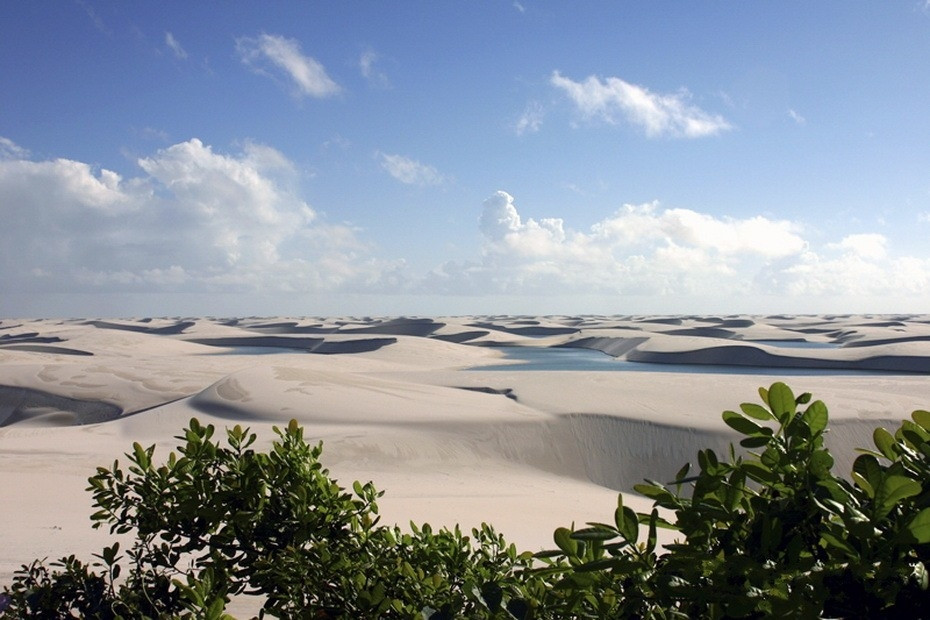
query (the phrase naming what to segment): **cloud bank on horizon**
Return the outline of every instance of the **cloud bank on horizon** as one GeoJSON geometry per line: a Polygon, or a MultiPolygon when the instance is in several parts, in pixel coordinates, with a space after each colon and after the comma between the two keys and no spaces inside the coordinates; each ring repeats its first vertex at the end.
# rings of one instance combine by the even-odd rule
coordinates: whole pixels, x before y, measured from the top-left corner
{"type": "Polygon", "coordinates": [[[0,316],[175,314],[353,314],[805,312],[930,312],[930,154],[919,137],[930,133],[922,103],[930,93],[930,70],[913,60],[915,44],[930,50],[930,20],[923,10],[839,6],[808,8],[810,20],[843,10],[851,32],[866,23],[874,30],[851,48],[841,32],[831,39],[800,27],[775,35],[779,3],[762,3],[761,15],[742,10],[725,12],[732,28],[710,42],[705,24],[718,9],[690,7],[672,20],[659,8],[578,10],[526,3],[493,5],[494,22],[461,8],[431,7],[413,21],[408,7],[369,7],[369,19],[352,22],[349,10],[282,3],[277,12],[248,8],[217,21],[214,36],[196,36],[196,26],[217,17],[200,7],[175,7],[159,22],[149,22],[154,7],[143,2],[120,12],[89,1],[69,9],[84,20],[78,29],[39,6],[20,6],[0,29],[0,69],[10,87],[0,90],[0,316]],[[57,31],[59,53],[35,55],[29,33],[57,31]],[[870,99],[860,86],[868,78],[877,92],[899,92],[897,100],[870,99]],[[906,85],[885,69],[908,61],[906,85]],[[506,34],[513,45],[505,52],[487,43],[506,34]],[[460,37],[466,24],[486,38],[460,37]],[[823,44],[850,54],[820,55],[823,44]],[[339,42],[320,36],[339,26],[339,42]],[[856,59],[871,55],[873,74],[856,59]],[[899,35],[890,48],[883,31],[899,35]],[[797,51],[786,55],[784,35],[797,51]],[[667,44],[675,37],[687,55],[667,44]],[[109,87],[124,96],[102,98],[109,87]]]}
{"type": "MultiPolygon", "coordinates": [[[[32,160],[24,148],[2,137],[5,155],[0,161],[0,202],[13,206],[0,233],[4,251],[0,269],[7,289],[37,295],[54,292],[129,294],[136,292],[260,295],[320,295],[346,293],[367,295],[562,296],[584,295],[666,297],[691,297],[709,291],[722,297],[773,295],[790,297],[837,296],[930,295],[930,259],[890,254],[886,237],[876,233],[848,235],[813,248],[801,223],[758,215],[746,218],[719,217],[685,208],[663,208],[659,202],[623,205],[585,230],[571,230],[560,217],[536,219],[521,216],[513,196],[500,189],[484,200],[474,224],[483,238],[474,261],[447,261],[419,274],[408,267],[402,257],[382,258],[366,231],[323,219],[294,187],[295,165],[273,147],[247,142],[239,153],[222,154],[195,138],[137,159],[138,175],[125,179],[115,172],[70,159],[32,160]]],[[[382,165],[406,184],[437,174],[399,156],[381,155],[382,165]]]]}

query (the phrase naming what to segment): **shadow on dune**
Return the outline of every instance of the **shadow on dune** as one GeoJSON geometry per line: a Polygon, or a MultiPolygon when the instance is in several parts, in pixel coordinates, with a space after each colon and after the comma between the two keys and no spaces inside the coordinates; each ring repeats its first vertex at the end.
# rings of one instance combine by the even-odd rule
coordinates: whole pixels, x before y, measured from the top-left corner
{"type": "Polygon", "coordinates": [[[328,341],[323,338],[276,336],[258,336],[254,337],[198,338],[188,340],[188,342],[214,347],[225,348],[254,347],[298,351],[317,354],[343,354],[360,353],[374,351],[397,342],[397,338],[361,339],[328,341]]]}
{"type": "Polygon", "coordinates": [[[345,334],[373,334],[396,335],[425,337],[446,325],[429,319],[416,319],[398,318],[360,327],[346,328],[341,328],[338,333],[345,334]]]}
{"type": "Polygon", "coordinates": [[[4,345],[10,343],[23,344],[27,343],[32,344],[39,343],[43,344],[65,342],[62,338],[56,336],[52,337],[43,337],[38,335],[38,332],[31,332],[13,335],[9,334],[0,335],[0,345],[4,345]]]}
{"type": "Polygon", "coordinates": [[[559,348],[580,348],[600,351],[614,357],[619,357],[633,350],[641,344],[647,341],[648,337],[617,338],[615,337],[587,337],[565,343],[557,346],[559,348]]]}
{"type": "Polygon", "coordinates": [[[678,352],[660,352],[635,349],[628,352],[626,357],[627,361],[656,364],[742,366],[770,368],[836,370],[871,371],[930,374],[930,357],[920,356],[886,355],[850,360],[787,356],[776,355],[750,346],[733,345],[678,352]]]}
{"type": "Polygon", "coordinates": [[[12,344],[10,345],[0,345],[0,350],[10,350],[51,354],[56,354],[80,356],[93,356],[93,352],[70,348],[36,344],[12,344]]]}
{"type": "Polygon", "coordinates": [[[530,337],[542,337],[560,335],[565,335],[577,333],[581,330],[575,327],[551,327],[535,325],[530,325],[514,327],[483,322],[475,322],[467,325],[470,327],[475,327],[489,330],[498,331],[514,335],[530,337]]]}
{"type": "Polygon", "coordinates": [[[84,323],[93,326],[97,328],[136,332],[157,335],[177,335],[182,333],[188,328],[196,324],[192,321],[182,321],[169,326],[159,327],[150,327],[146,325],[134,325],[95,320],[84,323]]]}
{"type": "Polygon", "coordinates": [[[452,343],[464,343],[488,335],[489,331],[482,330],[480,331],[469,331],[452,334],[436,335],[429,336],[430,338],[452,343]]]}
{"type": "MultiPolygon", "coordinates": [[[[728,458],[730,444],[738,444],[740,437],[722,424],[719,431],[700,430],[682,426],[658,424],[650,421],[599,414],[574,414],[569,416],[572,432],[581,452],[587,476],[594,483],[619,491],[632,491],[634,485],[650,479],[663,483],[670,483],[684,463],[691,463],[693,474],[697,469],[697,454],[699,450],[710,448],[722,459],[728,458]]],[[[895,429],[901,421],[891,418],[871,420],[832,420],[825,436],[825,442],[835,460],[834,470],[838,475],[849,478],[854,459],[860,455],[857,449],[873,447],[872,434],[876,428],[895,429]]],[[[743,450],[737,445],[737,453],[743,450]]]]}
{"type": "Polygon", "coordinates": [[[72,426],[105,422],[118,418],[123,414],[123,410],[118,406],[105,402],[74,399],[34,389],[11,386],[0,386],[0,427],[24,423],[31,425],[54,426],[72,426]]]}

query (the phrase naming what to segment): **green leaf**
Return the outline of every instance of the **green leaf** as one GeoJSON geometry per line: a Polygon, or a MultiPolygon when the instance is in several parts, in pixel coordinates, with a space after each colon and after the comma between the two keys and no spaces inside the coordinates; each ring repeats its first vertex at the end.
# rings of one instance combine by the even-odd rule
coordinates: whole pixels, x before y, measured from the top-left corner
{"type": "Polygon", "coordinates": [[[746,474],[747,477],[757,482],[768,484],[775,481],[776,477],[769,468],[756,461],[746,461],[741,464],[741,467],[746,474]]]}
{"type": "Polygon", "coordinates": [[[781,459],[781,454],[777,448],[769,447],[760,455],[760,462],[769,469],[776,467],[779,463],[781,459]]]}
{"type": "Polygon", "coordinates": [[[930,411],[922,410],[914,410],[911,415],[914,422],[926,430],[930,432],[930,411]]]}
{"type": "Polygon", "coordinates": [[[913,448],[917,448],[921,444],[930,441],[930,433],[921,426],[909,420],[903,420],[898,432],[913,448]]]}
{"type": "Polygon", "coordinates": [[[813,434],[821,433],[826,429],[828,422],[828,411],[826,406],[822,401],[818,400],[810,404],[804,413],[803,418],[807,423],[813,434]]]}
{"type": "Polygon", "coordinates": [[[621,508],[618,508],[616,518],[619,524],[618,529],[623,539],[631,544],[636,544],[638,539],[639,529],[638,517],[634,510],[625,506],[621,508]]]}
{"type": "Polygon", "coordinates": [[[762,427],[745,417],[733,411],[723,411],[722,418],[726,424],[741,434],[753,436],[762,434],[762,427]]]}
{"type": "Polygon", "coordinates": [[[623,526],[625,517],[623,511],[624,506],[623,497],[623,493],[618,493],[617,503],[617,507],[615,511],[615,524],[618,531],[622,531],[623,526]]]}
{"type": "Polygon", "coordinates": [[[652,484],[635,484],[633,488],[636,493],[652,499],[656,499],[670,495],[668,491],[660,486],[652,484]]]}
{"type": "Polygon", "coordinates": [[[739,408],[748,416],[763,421],[767,421],[775,419],[770,411],[760,405],[753,403],[742,403],[739,408]]]}
{"type": "Polygon", "coordinates": [[[810,464],[811,471],[817,478],[824,478],[828,477],[834,464],[834,460],[831,454],[826,450],[818,450],[811,455],[810,464]]]}
{"type": "Polygon", "coordinates": [[[885,479],[883,483],[876,492],[876,501],[878,514],[881,518],[889,513],[897,504],[901,500],[918,495],[922,489],[921,485],[916,481],[908,477],[899,475],[890,475],[885,479]]]}
{"type": "Polygon", "coordinates": [[[222,597],[218,597],[212,603],[207,611],[205,616],[206,620],[218,620],[222,617],[225,606],[225,602],[222,597]]]}
{"type": "Polygon", "coordinates": [[[794,394],[788,386],[781,382],[775,382],[769,389],[767,393],[767,401],[771,410],[775,416],[783,425],[787,425],[791,420],[795,412],[796,403],[794,394]]]}
{"type": "Polygon", "coordinates": [[[881,485],[884,471],[878,461],[874,456],[867,454],[863,454],[856,458],[853,465],[853,477],[858,483],[857,475],[867,482],[868,488],[862,487],[868,492],[871,498],[881,485]]]}
{"type": "Polygon", "coordinates": [[[609,557],[585,563],[575,567],[574,570],[581,573],[595,572],[607,569],[615,568],[623,564],[623,559],[616,557],[609,557]]]}
{"type": "Polygon", "coordinates": [[[564,527],[560,527],[555,530],[553,535],[555,544],[568,556],[573,556],[577,553],[578,545],[576,541],[572,539],[572,531],[564,527]]]}
{"type": "Polygon", "coordinates": [[[772,437],[765,435],[758,435],[756,436],[750,436],[743,439],[739,442],[740,446],[751,449],[758,448],[768,445],[771,441],[772,437]]]}
{"type": "Polygon", "coordinates": [[[847,541],[842,538],[833,535],[827,532],[822,532],[821,537],[828,545],[843,550],[847,555],[855,557],[857,555],[855,550],[849,545],[847,541]]]}
{"type": "Polygon", "coordinates": [[[602,541],[612,539],[617,536],[617,532],[602,526],[595,526],[578,530],[577,530],[571,534],[571,538],[575,540],[591,541],[596,540],[602,541]]]}
{"type": "Polygon", "coordinates": [[[134,460],[143,470],[148,469],[151,463],[148,452],[137,442],[134,442],[132,446],[134,451],[134,460]]]}
{"type": "Polygon", "coordinates": [[[923,544],[930,543],[930,508],[926,508],[917,513],[917,514],[905,528],[915,539],[918,544],[923,544]]]}
{"type": "Polygon", "coordinates": [[[704,472],[709,472],[716,469],[719,463],[716,455],[714,451],[710,449],[698,451],[698,460],[700,469],[704,472]]]}
{"type": "Polygon", "coordinates": [[[888,459],[894,461],[897,455],[895,447],[896,441],[893,435],[885,429],[880,427],[875,429],[873,433],[873,442],[883,456],[888,459]]]}
{"type": "Polygon", "coordinates": [[[875,495],[875,491],[873,487],[865,477],[861,474],[854,471],[850,474],[856,484],[863,489],[869,498],[874,499],[875,495]]]}

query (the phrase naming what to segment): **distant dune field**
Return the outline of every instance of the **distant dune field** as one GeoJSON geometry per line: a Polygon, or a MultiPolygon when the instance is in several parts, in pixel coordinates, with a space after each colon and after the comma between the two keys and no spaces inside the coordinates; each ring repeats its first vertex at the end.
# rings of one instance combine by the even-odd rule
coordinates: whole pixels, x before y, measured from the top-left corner
{"type": "Polygon", "coordinates": [[[385,522],[477,525],[488,520],[524,549],[549,548],[554,527],[611,518],[618,490],[627,491],[645,477],[667,480],[703,446],[724,451],[733,437],[719,413],[758,398],[756,388],[784,379],[796,392],[809,391],[829,405],[832,420],[828,439],[841,470],[848,470],[856,446],[869,446],[873,427],[894,425],[916,408],[930,408],[930,316],[679,316],[602,316],[390,318],[295,318],[80,320],[0,320],[0,520],[4,525],[4,543],[0,548],[0,584],[23,562],[73,553],[88,559],[108,537],[90,529],[90,495],[83,490],[95,467],[121,457],[133,441],[158,445],[163,459],[190,417],[222,427],[243,423],[270,442],[272,427],[296,418],[310,438],[324,441],[323,462],[344,485],[370,480],[387,493],[380,504],[385,522]],[[591,354],[599,365],[572,370],[573,361],[554,357],[565,350],[591,354]],[[543,371],[522,360],[521,351],[549,361],[543,371]]]}

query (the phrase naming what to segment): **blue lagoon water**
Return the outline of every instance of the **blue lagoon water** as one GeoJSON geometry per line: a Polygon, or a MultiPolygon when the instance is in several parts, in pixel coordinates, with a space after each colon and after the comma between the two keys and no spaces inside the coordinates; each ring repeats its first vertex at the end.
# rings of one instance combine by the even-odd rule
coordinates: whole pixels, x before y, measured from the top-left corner
{"type": "Polygon", "coordinates": [[[885,371],[776,367],[721,365],[644,363],[621,360],[594,349],[572,348],[503,346],[494,348],[504,353],[505,357],[510,360],[517,360],[518,364],[492,364],[472,367],[466,370],[479,371],[533,371],[660,372],[683,373],[793,376],[864,375],[888,375],[897,373],[885,371]]]}

